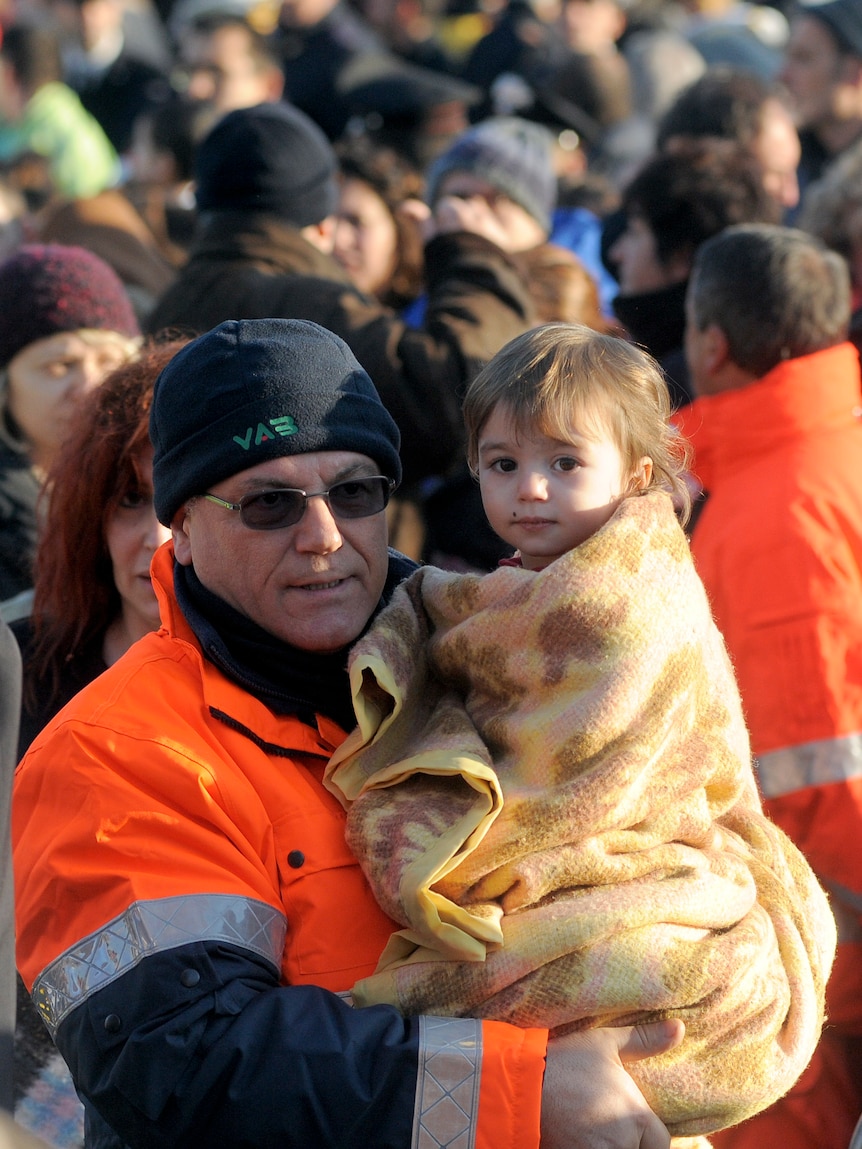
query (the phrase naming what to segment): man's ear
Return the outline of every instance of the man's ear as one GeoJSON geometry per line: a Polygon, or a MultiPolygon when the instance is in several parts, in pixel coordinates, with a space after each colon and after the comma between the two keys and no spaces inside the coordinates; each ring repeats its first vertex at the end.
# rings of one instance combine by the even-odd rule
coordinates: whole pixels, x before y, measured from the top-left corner
{"type": "Polygon", "coordinates": [[[862,86],[862,59],[854,54],[846,53],[842,56],[840,68],[841,78],[844,82],[858,89],[862,86]]]}
{"type": "Polygon", "coordinates": [[[171,523],[171,531],[175,558],[182,566],[192,566],[192,550],[190,532],[191,513],[188,504],[184,504],[175,515],[171,523]]]}
{"type": "Polygon", "coordinates": [[[662,263],[667,285],[686,282],[690,278],[693,260],[693,252],[690,246],[685,246],[670,255],[668,259],[662,263]]]}
{"type": "Polygon", "coordinates": [[[300,233],[310,244],[326,254],[331,254],[334,246],[335,236],[335,229],[337,220],[335,215],[329,215],[316,224],[307,225],[300,229],[300,233]]]}
{"type": "Polygon", "coordinates": [[[717,372],[726,365],[729,359],[729,346],[727,338],[724,332],[718,325],[710,323],[701,334],[702,346],[702,361],[704,368],[712,374],[717,372]]]}

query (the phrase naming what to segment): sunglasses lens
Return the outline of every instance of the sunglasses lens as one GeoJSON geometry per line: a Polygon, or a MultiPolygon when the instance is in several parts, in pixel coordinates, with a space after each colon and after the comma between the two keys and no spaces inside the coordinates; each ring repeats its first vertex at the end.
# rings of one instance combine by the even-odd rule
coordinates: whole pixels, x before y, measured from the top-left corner
{"type": "Polygon", "coordinates": [[[387,479],[378,476],[345,481],[334,485],[329,491],[329,502],[334,514],[344,519],[366,517],[382,511],[388,502],[389,494],[389,484],[387,479]]]}
{"type": "Polygon", "coordinates": [[[254,530],[274,530],[292,525],[301,519],[305,506],[305,496],[300,490],[278,489],[264,492],[242,500],[241,518],[245,526],[254,530]]]}
{"type": "MultiPolygon", "coordinates": [[[[293,525],[300,521],[306,509],[307,497],[302,490],[285,488],[266,491],[244,498],[240,504],[241,520],[246,527],[253,530],[275,530],[293,525]]],[[[379,476],[342,481],[331,487],[326,495],[333,514],[340,518],[346,519],[367,517],[382,511],[388,503],[390,491],[389,479],[379,476]]]]}

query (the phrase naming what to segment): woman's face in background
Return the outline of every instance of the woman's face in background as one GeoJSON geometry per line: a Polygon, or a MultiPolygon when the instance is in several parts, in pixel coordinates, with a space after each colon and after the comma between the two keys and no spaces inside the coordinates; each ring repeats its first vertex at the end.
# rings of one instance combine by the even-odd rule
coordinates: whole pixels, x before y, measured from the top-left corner
{"type": "Polygon", "coordinates": [[[153,450],[147,446],[138,461],[139,482],[135,488],[124,493],[106,519],[105,528],[105,542],[111,559],[114,581],[121,600],[121,608],[125,629],[132,638],[140,637],[159,626],[159,611],[150,576],[150,564],[156,549],[170,537],[170,529],[158,523],[153,504],[153,450]]]}
{"type": "Polygon", "coordinates": [[[367,294],[378,296],[385,292],[391,281],[398,259],[398,233],[395,221],[387,205],[372,187],[362,180],[348,177],[342,182],[334,240],[334,255],[359,289],[367,294]]]}
{"type": "Polygon", "coordinates": [[[58,333],[32,342],[16,354],[8,365],[8,410],[29,445],[32,462],[44,470],[49,467],[66,434],[70,420],[81,397],[102,382],[109,373],[124,363],[129,356],[131,345],[124,337],[104,332],[71,331],[58,333]]]}

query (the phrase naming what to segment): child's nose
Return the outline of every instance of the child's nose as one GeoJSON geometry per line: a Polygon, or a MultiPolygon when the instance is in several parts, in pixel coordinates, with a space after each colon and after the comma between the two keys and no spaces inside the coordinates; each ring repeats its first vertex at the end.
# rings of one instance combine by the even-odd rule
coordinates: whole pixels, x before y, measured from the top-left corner
{"type": "Polygon", "coordinates": [[[547,479],[541,472],[533,470],[525,470],[522,475],[521,481],[519,485],[519,497],[529,499],[544,499],[547,495],[547,479]]]}

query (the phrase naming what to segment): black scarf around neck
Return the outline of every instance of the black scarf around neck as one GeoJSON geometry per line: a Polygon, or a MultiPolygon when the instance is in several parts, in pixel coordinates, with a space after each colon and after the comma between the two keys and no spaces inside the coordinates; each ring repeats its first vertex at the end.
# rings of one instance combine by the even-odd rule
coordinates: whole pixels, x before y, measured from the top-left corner
{"type": "MultiPolygon", "coordinates": [[[[206,588],[199,580],[193,568],[174,562],[174,585],[179,606],[201,645],[204,655],[227,676],[279,715],[292,714],[312,727],[316,726],[315,714],[324,714],[349,732],[355,724],[346,666],[349,647],[330,653],[311,652],[299,649],[278,639],[206,588]]],[[[387,604],[395,589],[419,564],[390,548],[388,576],[381,599],[371,619],[387,604]]]]}

